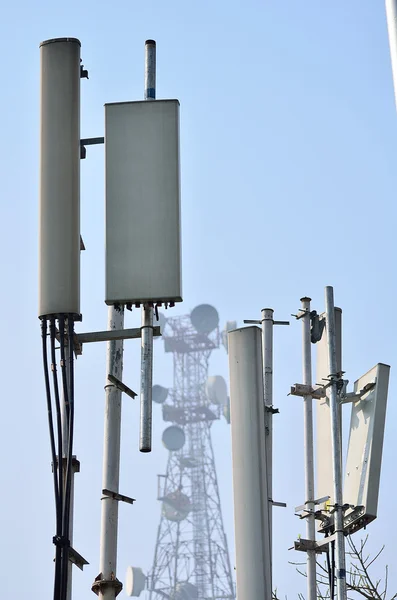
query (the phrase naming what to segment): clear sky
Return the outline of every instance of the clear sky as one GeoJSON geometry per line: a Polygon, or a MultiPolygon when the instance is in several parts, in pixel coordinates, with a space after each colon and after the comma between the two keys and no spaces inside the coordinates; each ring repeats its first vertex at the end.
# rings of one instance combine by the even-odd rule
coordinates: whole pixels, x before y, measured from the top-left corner
{"type": "MultiPolygon", "coordinates": [[[[144,42],[148,37],[157,40],[157,97],[181,100],[184,304],[174,314],[187,313],[199,303],[211,303],[220,311],[222,325],[228,319],[258,318],[262,306],[274,307],[276,318],[285,319],[299,308],[299,297],[311,295],[315,309],[322,311],[324,285],[334,285],[336,302],[344,311],[344,369],[351,382],[379,361],[395,364],[395,309],[397,288],[395,274],[397,127],[383,2],[292,0],[192,2],[153,0],[149,2],[81,2],[17,1],[4,3],[0,23],[0,43],[3,78],[0,105],[3,117],[1,153],[1,234],[3,342],[1,348],[3,392],[0,443],[2,596],[36,600],[52,597],[54,509],[37,309],[39,70],[39,43],[46,38],[72,36],[81,39],[83,60],[91,79],[82,81],[82,137],[104,135],[104,102],[142,99],[144,42]]],[[[304,528],[292,509],[303,502],[303,410],[299,399],[287,397],[290,385],[301,380],[300,323],[275,330],[275,404],[281,409],[275,424],[275,500],[288,502],[288,509],[275,509],[274,580],[281,594],[294,598],[306,586],[287,561],[299,559],[289,548],[304,528]]],[[[98,571],[105,359],[105,346],[87,347],[77,363],[75,451],[82,464],[76,479],[76,548],[91,564],[82,572],[74,571],[74,599],[90,597],[90,587],[98,571]]],[[[141,455],[138,450],[138,404],[126,398],[123,405],[121,493],[137,498],[136,506],[120,506],[119,578],[123,580],[127,564],[150,569],[161,508],[156,501],[157,474],[165,471],[167,454],[161,445],[162,423],[159,410],[155,421],[153,454],[141,455]]],[[[106,328],[104,297],[104,191],[103,147],[89,148],[82,169],[82,234],[87,249],[82,258],[82,331],[106,328]]],[[[395,539],[391,516],[395,508],[396,383],[392,373],[378,521],[368,528],[373,549],[386,542],[386,559],[392,564],[395,539]]],[[[213,432],[225,522],[233,561],[233,523],[229,427],[220,421],[213,432]]],[[[139,342],[126,343],[124,381],[134,389],[139,387],[139,342]]],[[[157,341],[155,361],[155,383],[171,385],[171,364],[157,341]]],[[[219,349],[211,362],[212,373],[227,376],[227,356],[219,349]]],[[[136,314],[126,320],[131,327],[139,321],[136,314]]]]}

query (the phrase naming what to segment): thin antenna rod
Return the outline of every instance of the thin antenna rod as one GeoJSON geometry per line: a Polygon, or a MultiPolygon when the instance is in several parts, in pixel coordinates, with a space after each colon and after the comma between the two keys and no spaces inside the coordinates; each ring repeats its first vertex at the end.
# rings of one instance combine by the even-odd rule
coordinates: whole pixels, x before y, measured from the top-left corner
{"type": "MultiPolygon", "coordinates": [[[[147,304],[142,306],[141,317],[141,378],[140,401],[140,435],[139,448],[141,452],[151,452],[152,424],[152,386],[153,364],[153,307],[147,304]]],[[[156,42],[148,39],[145,43],[145,81],[144,100],[155,100],[156,94],[156,42]]]]}
{"type": "Polygon", "coordinates": [[[341,439],[338,399],[337,392],[337,384],[338,380],[336,348],[336,331],[333,288],[327,285],[325,292],[326,319],[329,373],[330,385],[328,389],[328,394],[330,406],[331,421],[332,456],[333,468],[334,490],[334,497],[335,507],[334,516],[336,543],[336,560],[337,600],[347,600],[346,577],[345,542],[343,524],[343,503],[342,480],[341,439]]]}
{"type": "MultiPolygon", "coordinates": [[[[313,541],[316,539],[314,509],[315,511],[314,496],[314,460],[313,437],[313,418],[312,395],[307,395],[303,397],[304,405],[304,452],[305,474],[305,503],[308,514],[306,518],[307,539],[313,541]]],[[[310,319],[310,298],[305,297],[301,299],[301,310],[303,314],[302,321],[302,340],[303,362],[303,385],[312,387],[312,369],[311,346],[310,319]]],[[[307,550],[307,580],[308,600],[316,600],[317,596],[316,571],[316,555],[315,550],[307,550]]]]}

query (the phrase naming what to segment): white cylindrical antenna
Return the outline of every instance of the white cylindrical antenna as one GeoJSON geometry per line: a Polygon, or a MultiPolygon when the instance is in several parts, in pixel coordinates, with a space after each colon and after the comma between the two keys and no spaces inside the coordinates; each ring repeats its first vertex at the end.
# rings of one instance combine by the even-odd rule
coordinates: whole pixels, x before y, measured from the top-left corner
{"type": "Polygon", "coordinates": [[[390,50],[392,71],[395,98],[396,106],[397,108],[397,0],[386,0],[385,4],[386,8],[386,13],[388,32],[390,50]]]}
{"type": "Polygon", "coordinates": [[[246,327],[228,333],[232,450],[234,508],[236,563],[237,597],[246,600],[272,600],[269,527],[265,440],[264,401],[261,330],[257,327],[246,327]]]}
{"type": "Polygon", "coordinates": [[[73,38],[61,38],[44,41],[40,46],[41,62],[40,204],[39,233],[39,316],[55,314],[80,314],[80,41],[73,38]]]}
{"type": "MultiPolygon", "coordinates": [[[[140,433],[139,448],[141,452],[151,452],[152,428],[152,385],[153,363],[153,307],[149,305],[142,306],[141,321],[141,377],[140,400],[140,433]]],[[[144,100],[155,100],[156,94],[156,44],[154,40],[146,40],[145,45],[145,67],[144,100]]]]}

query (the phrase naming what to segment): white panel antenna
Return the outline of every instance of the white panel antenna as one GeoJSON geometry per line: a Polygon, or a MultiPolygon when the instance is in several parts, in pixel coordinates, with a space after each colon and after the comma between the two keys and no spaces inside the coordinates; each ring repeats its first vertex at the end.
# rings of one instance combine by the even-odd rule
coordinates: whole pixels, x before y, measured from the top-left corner
{"type": "Polygon", "coordinates": [[[175,100],[155,100],[150,101],[105,104],[106,203],[106,304],[116,304],[172,303],[182,301],[181,278],[180,186],[179,159],[179,102],[175,100]]]}
{"type": "MultiPolygon", "coordinates": [[[[355,382],[351,417],[349,442],[347,456],[343,495],[344,501],[352,507],[345,513],[344,523],[345,530],[351,533],[363,527],[376,518],[377,513],[382,455],[390,366],[379,363],[355,382]]],[[[345,399],[349,400],[349,393],[345,399]]]]}

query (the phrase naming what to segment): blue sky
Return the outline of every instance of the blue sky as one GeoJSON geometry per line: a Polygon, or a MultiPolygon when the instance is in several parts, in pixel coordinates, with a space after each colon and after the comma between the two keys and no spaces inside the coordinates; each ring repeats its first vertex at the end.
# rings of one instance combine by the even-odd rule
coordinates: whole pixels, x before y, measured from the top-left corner
{"type": "MultiPolygon", "coordinates": [[[[284,319],[299,308],[299,297],[311,295],[314,309],[323,310],[323,286],[334,285],[336,302],[344,310],[344,368],[351,382],[379,361],[394,364],[395,248],[397,130],[385,16],[383,3],[336,0],[331,4],[311,1],[180,2],[46,2],[12,2],[3,6],[0,33],[3,80],[0,102],[3,117],[1,155],[2,271],[3,343],[1,347],[3,406],[0,428],[2,507],[0,520],[3,592],[18,600],[51,597],[54,519],[49,447],[37,315],[39,44],[44,39],[71,35],[82,41],[82,57],[91,79],[82,81],[82,137],[104,135],[104,102],[142,99],[144,39],[157,40],[157,97],[180,99],[181,121],[184,304],[174,314],[187,313],[199,303],[211,303],[218,309],[222,321],[258,317],[262,306],[273,306],[277,318],[284,319]]],[[[305,585],[286,562],[300,558],[286,550],[304,527],[293,514],[293,507],[303,502],[303,414],[299,400],[286,396],[290,385],[301,380],[300,323],[275,331],[275,396],[280,412],[275,425],[275,500],[288,502],[288,508],[275,511],[275,585],[292,599],[305,585]]],[[[76,548],[91,564],[84,572],[74,572],[74,598],[87,596],[98,569],[105,357],[105,346],[87,347],[77,364],[77,402],[75,450],[82,464],[76,483],[76,548]]],[[[137,498],[137,505],[120,507],[119,578],[128,564],[150,568],[160,508],[156,500],[157,473],[164,473],[167,455],[160,442],[163,425],[158,412],[155,424],[155,449],[149,457],[138,452],[138,404],[124,400],[121,492],[137,498]]],[[[82,321],[81,330],[103,330],[107,324],[104,300],[104,189],[103,148],[89,148],[82,169],[82,233],[87,249],[82,258],[82,321]]],[[[396,409],[393,400],[397,385],[392,372],[378,520],[368,528],[373,549],[386,542],[385,561],[393,558],[390,522],[396,490],[394,461],[396,409]]],[[[214,425],[214,439],[225,522],[233,556],[233,524],[229,429],[224,422],[214,425]]],[[[139,343],[128,342],[125,355],[125,380],[134,390],[139,385],[139,343]]],[[[155,383],[171,384],[171,362],[156,343],[155,383]]],[[[212,373],[227,376],[227,356],[219,349],[211,362],[212,373]]],[[[139,318],[132,314],[127,324],[135,325],[139,318]]]]}

